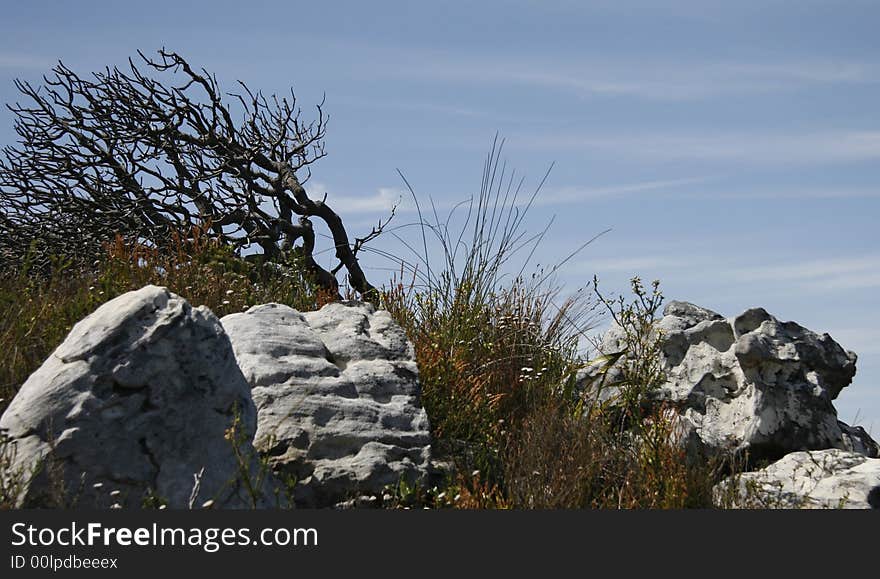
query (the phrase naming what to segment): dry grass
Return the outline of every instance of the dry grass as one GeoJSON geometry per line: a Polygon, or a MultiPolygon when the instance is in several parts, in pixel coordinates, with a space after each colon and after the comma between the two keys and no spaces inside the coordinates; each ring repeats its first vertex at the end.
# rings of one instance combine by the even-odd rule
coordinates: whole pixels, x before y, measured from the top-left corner
{"type": "Polygon", "coordinates": [[[295,265],[285,268],[242,259],[217,243],[202,237],[195,231],[188,236],[175,238],[174,251],[164,254],[147,247],[125,245],[118,240],[107,246],[107,258],[84,270],[75,270],[59,259],[49,276],[34,275],[26,269],[0,272],[0,366],[0,413],[4,410],[22,383],[64,339],[74,324],[114,297],[149,284],[161,285],[182,296],[195,306],[204,305],[210,308],[218,317],[246,309],[250,306],[273,301],[287,304],[301,310],[315,309],[327,300],[299,272],[295,265]]]}
{"type": "Polygon", "coordinates": [[[724,472],[720,465],[690,465],[676,440],[674,410],[650,404],[650,392],[663,383],[656,332],[651,332],[662,297],[657,283],[650,292],[634,279],[632,300],[608,300],[598,292],[596,284],[564,299],[552,281],[555,268],[524,277],[528,256],[519,268],[511,268],[511,256],[524,249],[529,257],[543,234],[529,237],[519,227],[534,195],[524,203],[517,200],[519,189],[499,165],[500,148],[493,147],[486,161],[482,189],[460,221],[466,224],[461,232],[448,229],[453,219],[420,221],[425,253],[413,264],[402,263],[401,276],[411,275],[411,283],[396,282],[385,294],[384,303],[413,340],[421,377],[423,402],[431,421],[435,452],[455,463],[446,489],[438,488],[415,503],[436,506],[492,506],[502,508],[674,508],[711,506],[711,488],[724,472]],[[622,371],[613,386],[620,394],[612,404],[599,404],[576,388],[576,372],[589,362],[580,355],[582,339],[595,321],[598,310],[606,311],[625,331],[627,347],[610,358],[622,371]],[[443,250],[439,258],[428,259],[428,236],[443,250]],[[430,268],[438,262],[444,266],[439,274],[430,268]],[[520,274],[504,277],[509,270],[520,274]]]}
{"type": "MultiPolygon", "coordinates": [[[[724,465],[690,464],[675,440],[675,409],[649,404],[650,392],[663,381],[652,327],[662,298],[656,285],[651,292],[634,283],[635,299],[609,301],[589,287],[565,298],[553,283],[555,269],[524,275],[529,259],[544,233],[529,237],[519,229],[532,198],[518,201],[519,187],[498,168],[500,147],[488,156],[483,184],[464,221],[467,232],[453,233],[442,220],[420,221],[422,236],[435,235],[444,254],[436,261],[424,255],[417,265],[402,264],[410,283],[397,282],[383,292],[383,303],[412,339],[420,372],[423,404],[431,422],[435,455],[454,464],[444,485],[428,489],[399,486],[384,506],[476,508],[678,508],[711,506],[712,487],[724,472],[724,465]],[[624,369],[615,386],[620,394],[613,403],[598,403],[577,388],[576,375],[588,363],[581,355],[582,338],[595,322],[598,311],[605,309],[626,332],[626,348],[611,358],[624,369]],[[512,268],[510,258],[521,250],[528,253],[520,268],[512,268]],[[432,270],[431,263],[443,264],[440,272],[432,270]]],[[[50,277],[35,276],[25,269],[0,275],[0,350],[0,412],[22,384],[64,338],[74,324],[109,299],[147,284],[163,285],[197,305],[207,305],[218,317],[266,302],[281,302],[303,311],[314,309],[331,299],[317,292],[293,262],[283,267],[242,258],[195,232],[175,240],[173,252],[160,253],[148,248],[111,244],[106,259],[87,270],[73,270],[59,261],[50,277]]]]}

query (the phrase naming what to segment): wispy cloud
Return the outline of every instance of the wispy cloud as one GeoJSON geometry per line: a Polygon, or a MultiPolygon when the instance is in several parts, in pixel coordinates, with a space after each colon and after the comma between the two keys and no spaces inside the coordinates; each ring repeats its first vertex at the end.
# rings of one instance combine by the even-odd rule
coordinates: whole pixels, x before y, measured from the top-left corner
{"type": "Polygon", "coordinates": [[[682,198],[719,200],[724,199],[796,199],[800,200],[819,199],[867,199],[880,197],[880,185],[873,187],[849,186],[840,186],[830,185],[823,187],[806,186],[801,188],[791,188],[787,186],[772,188],[761,186],[748,189],[741,189],[720,187],[704,188],[699,190],[687,189],[675,192],[675,197],[682,198]]]}
{"type": "Polygon", "coordinates": [[[408,194],[397,188],[387,187],[380,188],[373,192],[362,195],[340,194],[332,190],[324,183],[315,182],[307,184],[306,188],[313,198],[321,198],[326,192],[328,205],[332,205],[335,211],[343,215],[352,214],[377,213],[386,213],[396,206],[400,207],[406,203],[408,194]]]}
{"type": "MultiPolygon", "coordinates": [[[[711,177],[694,177],[688,178],[649,181],[594,187],[580,187],[574,186],[543,189],[535,199],[532,206],[548,207],[581,203],[601,198],[677,189],[709,181],[711,177]]],[[[316,182],[307,185],[307,189],[313,197],[322,197],[326,192],[328,201],[342,215],[351,214],[388,213],[393,207],[397,213],[411,213],[417,210],[411,194],[403,188],[393,187],[382,187],[374,192],[361,195],[340,194],[336,191],[331,191],[326,184],[316,182]]],[[[421,210],[427,219],[433,219],[433,211],[437,210],[439,218],[444,219],[450,210],[467,211],[470,195],[445,192],[428,196],[420,196],[421,210]]],[[[515,200],[511,200],[516,205],[521,207],[528,203],[531,194],[531,190],[527,194],[521,192],[515,200]]]]}
{"type": "Polygon", "coordinates": [[[535,205],[558,205],[579,203],[595,199],[625,195],[670,190],[679,190],[695,184],[704,183],[711,180],[711,177],[694,177],[675,179],[646,181],[626,184],[595,187],[587,187],[571,186],[551,188],[541,193],[535,200],[535,205]]]}
{"type": "Polygon", "coordinates": [[[854,257],[814,259],[790,263],[780,263],[755,267],[733,268],[728,273],[742,283],[759,282],[768,282],[796,284],[806,289],[829,291],[880,287],[880,255],[866,255],[854,257]]]}
{"type": "Polygon", "coordinates": [[[709,61],[676,61],[603,59],[577,63],[539,60],[534,57],[516,58],[462,57],[450,54],[440,55],[426,55],[417,62],[406,62],[382,72],[386,75],[435,82],[472,84],[506,84],[567,91],[583,96],[621,96],[657,100],[693,100],[726,95],[788,91],[818,85],[874,84],[880,82],[880,67],[870,62],[823,60],[799,60],[767,62],[709,61]]]}
{"type": "Polygon", "coordinates": [[[782,261],[762,261],[757,265],[755,252],[740,247],[736,255],[724,255],[693,252],[670,251],[637,255],[626,255],[585,259],[566,267],[566,274],[581,275],[585,273],[635,275],[656,275],[670,282],[692,286],[722,286],[726,288],[760,286],[762,293],[794,292],[831,294],[842,291],[880,288],[880,254],[833,258],[806,259],[795,257],[782,261]]]}
{"type": "Polygon", "coordinates": [[[735,132],[708,134],[647,133],[623,135],[545,135],[519,139],[525,147],[541,150],[582,150],[597,154],[607,154],[631,159],[745,162],[759,164],[841,163],[880,159],[880,130],[827,130],[801,133],[765,132],[735,132]]]}

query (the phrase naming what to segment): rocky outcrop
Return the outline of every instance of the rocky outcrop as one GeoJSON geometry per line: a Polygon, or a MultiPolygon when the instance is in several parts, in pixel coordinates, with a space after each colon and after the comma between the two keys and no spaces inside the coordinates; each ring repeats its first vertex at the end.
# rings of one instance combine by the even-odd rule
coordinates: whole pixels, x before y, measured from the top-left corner
{"type": "Polygon", "coordinates": [[[880,459],[870,458],[858,453],[834,449],[818,451],[805,451],[792,453],[760,471],[745,473],[716,485],[714,498],[718,506],[741,508],[840,508],[855,509],[880,508],[880,459]]]}
{"type": "MultiPolygon", "coordinates": [[[[845,350],[827,334],[817,334],[793,322],[782,322],[760,308],[750,309],[736,317],[726,318],[712,311],[689,303],[673,301],[666,306],[663,317],[656,326],[662,342],[662,363],[666,383],[651,396],[654,401],[670,404],[678,410],[679,434],[693,455],[702,457],[730,451],[737,452],[748,450],[751,457],[775,460],[793,451],[832,448],[855,451],[873,457],[880,455],[880,447],[861,429],[850,427],[838,421],[832,402],[855,375],[856,354],[845,350]]],[[[603,353],[617,352],[624,348],[624,334],[615,326],[602,338],[603,353]]],[[[593,375],[588,371],[581,376],[582,388],[589,390],[593,375]]],[[[615,392],[613,387],[600,392],[603,400],[613,399],[615,392]]],[[[609,372],[607,380],[613,382],[620,367],[609,372]]]]}
{"type": "Polygon", "coordinates": [[[411,483],[427,476],[430,455],[428,419],[420,403],[418,373],[412,346],[387,311],[376,311],[369,303],[332,303],[315,312],[301,313],[285,305],[267,304],[224,317],[222,323],[232,343],[238,363],[251,387],[258,414],[255,446],[268,457],[273,470],[284,479],[295,478],[294,497],[298,506],[329,506],[358,495],[381,492],[384,486],[406,480],[411,483]]]}
{"type": "Polygon", "coordinates": [[[880,444],[872,438],[864,428],[860,426],[850,426],[842,422],[837,421],[842,433],[842,443],[840,448],[860,454],[872,458],[880,458],[880,444]]]}
{"type": "Polygon", "coordinates": [[[232,348],[217,318],[206,308],[192,308],[185,300],[161,287],[149,286],[113,299],[76,324],[66,339],[23,385],[0,420],[0,425],[16,448],[15,472],[38,473],[24,488],[18,504],[24,507],[51,505],[90,507],[138,507],[153,499],[179,509],[212,501],[216,506],[228,508],[266,505],[245,491],[238,474],[242,466],[256,474],[256,454],[250,442],[256,425],[256,413],[247,383],[235,362],[232,348]],[[199,492],[193,497],[194,475],[200,473],[199,492]],[[233,451],[236,440],[242,459],[238,460],[233,451]],[[233,425],[238,435],[225,439],[233,425]]]}

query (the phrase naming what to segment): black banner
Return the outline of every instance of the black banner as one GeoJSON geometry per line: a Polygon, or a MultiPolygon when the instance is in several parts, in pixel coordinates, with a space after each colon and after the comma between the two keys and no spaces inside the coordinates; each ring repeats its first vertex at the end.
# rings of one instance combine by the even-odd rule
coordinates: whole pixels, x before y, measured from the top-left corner
{"type": "Polygon", "coordinates": [[[218,573],[217,577],[284,571],[285,576],[317,571],[327,578],[353,573],[360,577],[447,573],[467,577],[480,570],[540,573],[563,568],[597,572],[608,564],[657,574],[662,569],[678,569],[673,576],[722,569],[724,560],[734,567],[777,563],[789,571],[799,568],[814,571],[822,564],[820,553],[841,572],[849,562],[855,567],[860,555],[873,556],[877,515],[871,512],[647,511],[391,511],[369,510],[333,511],[303,510],[273,511],[32,511],[0,511],[3,577],[50,575],[128,576],[145,572],[218,573]]]}

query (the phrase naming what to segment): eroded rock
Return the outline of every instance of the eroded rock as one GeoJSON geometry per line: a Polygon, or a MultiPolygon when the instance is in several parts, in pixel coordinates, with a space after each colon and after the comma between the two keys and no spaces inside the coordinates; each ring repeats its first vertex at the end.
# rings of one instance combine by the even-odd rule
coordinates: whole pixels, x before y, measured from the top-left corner
{"type": "MultiPolygon", "coordinates": [[[[751,457],[775,460],[792,451],[835,448],[855,451],[874,457],[880,455],[880,448],[864,431],[839,422],[832,402],[851,381],[856,371],[856,354],[845,350],[827,334],[817,334],[793,322],[781,322],[761,308],[750,309],[733,318],[725,318],[710,310],[685,302],[672,301],[668,304],[656,326],[662,341],[661,359],[666,381],[651,397],[655,402],[665,402],[678,410],[678,432],[682,443],[687,445],[692,455],[702,457],[730,451],[737,452],[748,450],[751,457]]],[[[624,333],[614,326],[603,336],[602,349],[606,354],[624,349],[624,333]]],[[[599,393],[603,400],[612,400],[617,392],[612,387],[599,393]]],[[[589,390],[593,376],[587,371],[581,377],[583,388],[589,390]]],[[[620,366],[608,373],[608,383],[620,377],[620,366]]]]}
{"type": "Polygon", "coordinates": [[[803,451],[790,454],[760,471],[745,473],[716,485],[714,496],[716,503],[720,506],[739,508],[836,508],[857,509],[880,508],[880,459],[867,457],[862,454],[836,449],[818,451],[803,451]]]}
{"type": "Polygon", "coordinates": [[[256,474],[256,454],[250,442],[257,422],[249,386],[237,365],[232,348],[217,318],[206,308],[192,308],[184,299],[157,286],[148,286],[110,300],[74,326],[67,338],[23,385],[0,420],[0,425],[16,447],[15,472],[39,472],[22,490],[19,506],[135,507],[148,503],[151,497],[176,508],[187,508],[194,485],[194,475],[204,469],[194,503],[196,507],[211,499],[220,509],[266,504],[246,491],[238,474],[242,464],[256,474]],[[236,419],[240,454],[246,459],[238,461],[226,434],[236,419]]]}
{"type": "Polygon", "coordinates": [[[418,373],[413,350],[403,331],[385,311],[377,311],[369,304],[351,302],[330,304],[315,312],[301,313],[284,305],[270,304],[253,307],[246,312],[225,316],[221,321],[232,343],[239,364],[252,389],[258,415],[255,446],[269,457],[273,470],[283,478],[294,477],[299,483],[294,487],[296,503],[303,506],[331,506],[361,494],[380,493],[384,487],[406,479],[410,484],[427,476],[430,457],[430,438],[427,416],[420,403],[418,373]]]}

